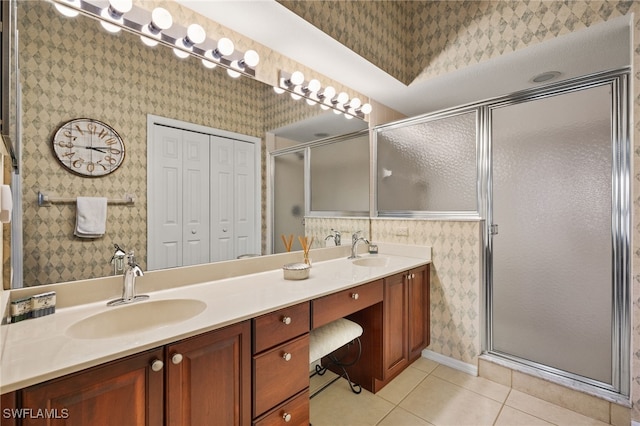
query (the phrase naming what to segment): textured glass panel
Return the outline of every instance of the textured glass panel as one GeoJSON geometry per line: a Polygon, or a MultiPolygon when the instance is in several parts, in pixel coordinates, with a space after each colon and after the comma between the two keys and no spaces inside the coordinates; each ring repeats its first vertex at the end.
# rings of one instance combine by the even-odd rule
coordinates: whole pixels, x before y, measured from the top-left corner
{"type": "Polygon", "coordinates": [[[477,211],[476,120],[476,111],[425,122],[409,123],[401,127],[378,130],[377,139],[377,174],[377,207],[379,211],[477,211]]]}
{"type": "Polygon", "coordinates": [[[311,148],[310,160],[311,180],[311,211],[345,211],[368,212],[369,208],[369,137],[367,133],[353,138],[311,148]]]}
{"type": "Polygon", "coordinates": [[[611,98],[609,85],[593,88],[496,109],[492,115],[493,196],[494,222],[499,225],[499,233],[493,237],[493,315],[494,349],[529,360],[611,384],[612,354],[612,246],[611,223],[612,183],[611,98]]]}
{"type": "Polygon", "coordinates": [[[280,235],[290,236],[304,235],[304,226],[303,221],[305,212],[304,203],[304,155],[301,151],[274,157],[274,175],[273,192],[274,216],[273,253],[287,252],[280,235]]]}

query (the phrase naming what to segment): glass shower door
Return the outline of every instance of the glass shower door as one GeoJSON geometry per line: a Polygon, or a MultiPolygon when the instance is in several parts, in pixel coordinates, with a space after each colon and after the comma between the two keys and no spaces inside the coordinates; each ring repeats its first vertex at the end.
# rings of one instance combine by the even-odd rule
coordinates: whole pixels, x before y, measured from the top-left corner
{"type": "Polygon", "coordinates": [[[613,383],[613,276],[612,211],[614,152],[612,124],[612,85],[607,84],[512,104],[491,109],[492,223],[497,226],[491,237],[491,351],[530,365],[565,375],[586,378],[587,383],[609,385],[613,383]]]}

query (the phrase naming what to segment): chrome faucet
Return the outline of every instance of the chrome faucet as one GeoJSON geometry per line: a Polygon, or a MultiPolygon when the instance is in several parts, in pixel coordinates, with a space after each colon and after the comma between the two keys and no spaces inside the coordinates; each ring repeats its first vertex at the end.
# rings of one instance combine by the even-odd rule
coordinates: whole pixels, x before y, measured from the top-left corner
{"type": "Polygon", "coordinates": [[[106,304],[109,306],[116,306],[150,298],[148,295],[135,295],[135,279],[144,275],[142,270],[135,260],[135,256],[133,251],[130,251],[126,256],[126,264],[123,276],[123,288],[122,297],[111,301],[106,304]]]}
{"type": "Polygon", "coordinates": [[[369,244],[369,241],[365,238],[360,236],[361,232],[362,231],[358,231],[352,234],[352,239],[351,254],[348,259],[354,259],[358,257],[357,252],[357,247],[358,243],[363,242],[366,244],[369,244]]]}
{"type": "Polygon", "coordinates": [[[334,230],[332,227],[331,232],[325,239],[325,241],[330,240],[328,239],[333,238],[334,240],[335,246],[340,246],[341,244],[341,235],[340,231],[334,230]]]}

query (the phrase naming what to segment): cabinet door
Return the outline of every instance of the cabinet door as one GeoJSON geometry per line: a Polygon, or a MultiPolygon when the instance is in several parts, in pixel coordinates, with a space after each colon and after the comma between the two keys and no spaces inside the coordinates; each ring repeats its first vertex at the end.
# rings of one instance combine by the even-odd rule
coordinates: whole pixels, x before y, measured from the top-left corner
{"type": "Polygon", "coordinates": [[[33,417],[23,419],[22,425],[45,425],[64,424],[68,426],[81,425],[120,426],[124,425],[147,426],[163,426],[163,371],[154,372],[151,368],[151,362],[162,359],[163,353],[160,348],[117,361],[27,388],[22,391],[22,407],[33,409],[33,417]],[[59,418],[35,418],[38,409],[47,410],[46,416],[59,418]]]}
{"type": "Polygon", "coordinates": [[[428,346],[430,337],[430,309],[429,284],[428,267],[423,267],[411,271],[407,274],[408,296],[408,339],[409,361],[414,360],[421,356],[422,349],[428,346]]]}
{"type": "Polygon", "coordinates": [[[250,322],[247,321],[166,346],[167,373],[166,394],[167,425],[243,425],[251,423],[251,355],[250,322]]]}
{"type": "Polygon", "coordinates": [[[408,358],[406,338],[407,334],[407,316],[405,310],[408,295],[405,283],[405,274],[398,274],[384,279],[384,300],[383,304],[384,314],[384,378],[386,379],[393,376],[403,369],[408,363],[408,358]]]}

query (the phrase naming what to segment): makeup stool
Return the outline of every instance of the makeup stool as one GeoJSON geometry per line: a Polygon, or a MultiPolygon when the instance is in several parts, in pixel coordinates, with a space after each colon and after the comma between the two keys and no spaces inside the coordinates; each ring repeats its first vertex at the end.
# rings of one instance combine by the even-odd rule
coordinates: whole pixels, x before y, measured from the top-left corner
{"type": "Polygon", "coordinates": [[[310,347],[309,354],[310,364],[317,363],[311,376],[318,375],[323,375],[331,364],[341,368],[342,374],[327,383],[310,396],[313,397],[339,379],[345,377],[352,391],[357,394],[361,393],[362,389],[360,385],[352,382],[345,368],[354,365],[360,358],[362,351],[361,343],[359,338],[363,332],[363,328],[358,324],[345,318],[341,318],[315,329],[310,332],[310,347]],[[348,354],[339,358],[333,353],[339,349],[346,346],[355,345],[357,342],[357,355],[351,360],[345,360],[348,354]],[[325,367],[319,363],[324,356],[329,361],[325,367]]]}

